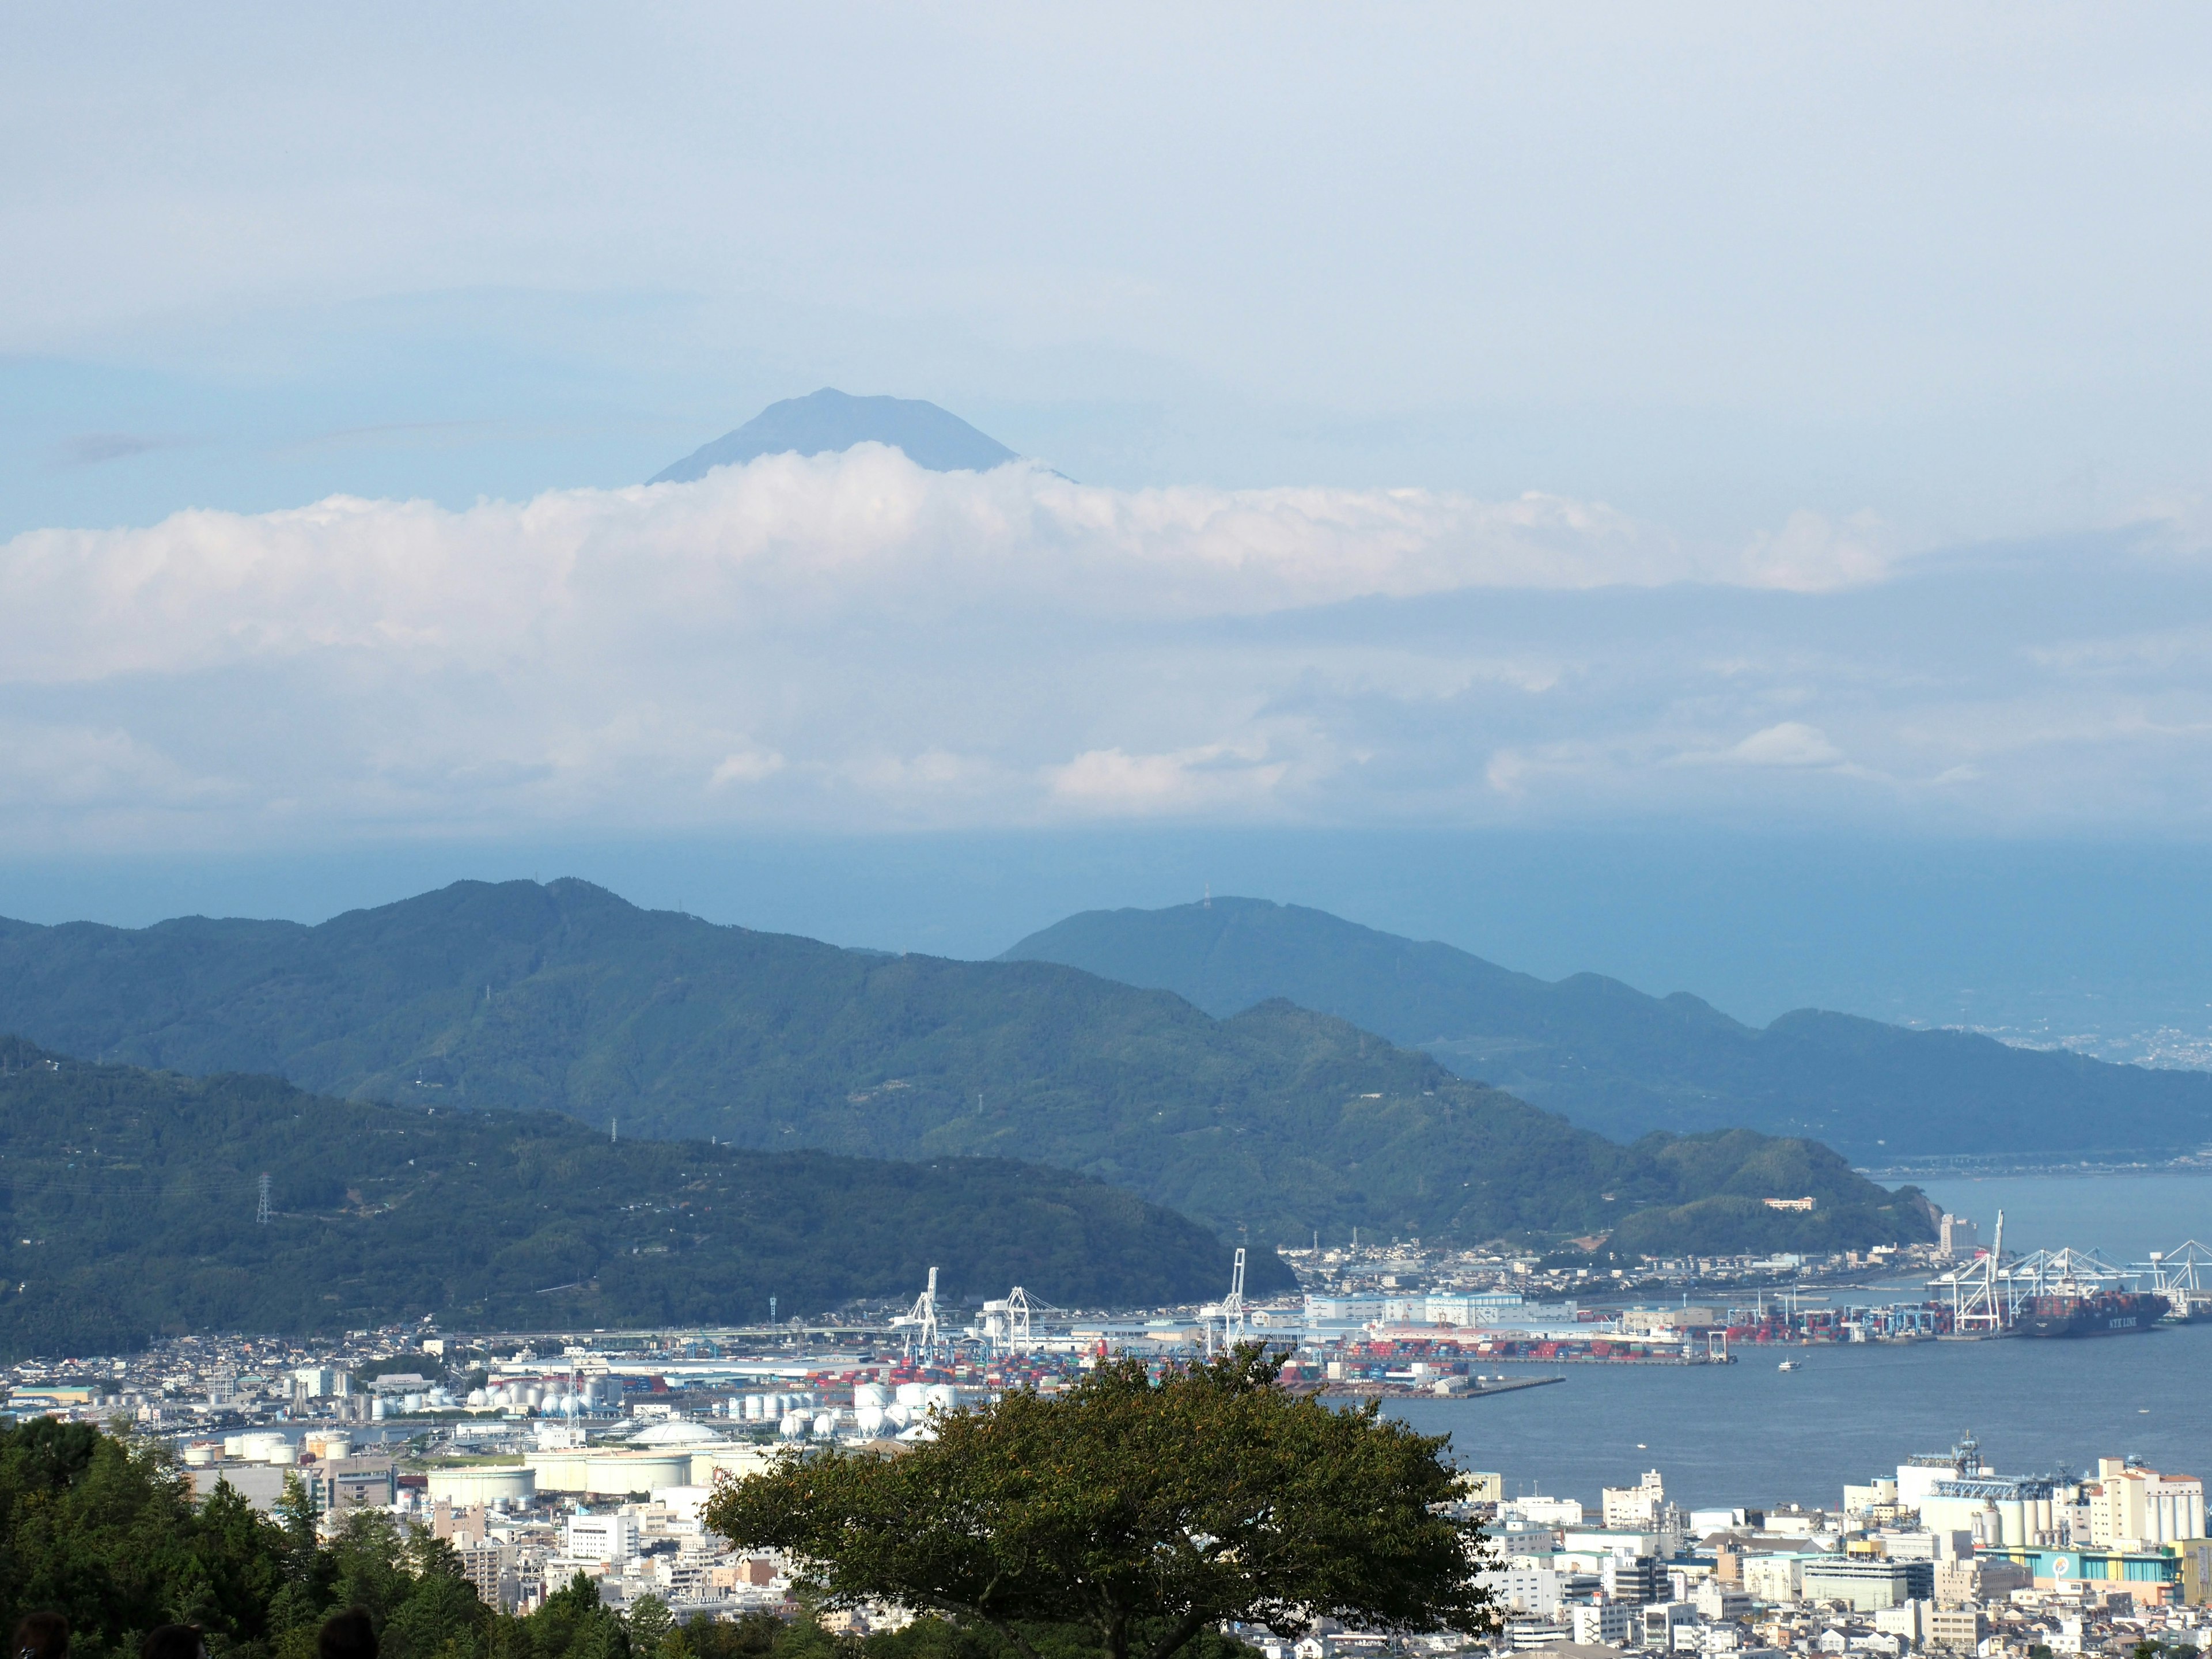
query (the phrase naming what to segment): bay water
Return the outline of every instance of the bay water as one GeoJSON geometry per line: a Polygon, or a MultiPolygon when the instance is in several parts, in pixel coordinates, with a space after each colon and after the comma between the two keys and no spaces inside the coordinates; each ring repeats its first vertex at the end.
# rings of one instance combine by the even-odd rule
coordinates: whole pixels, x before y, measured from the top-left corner
{"type": "MultiPolygon", "coordinates": [[[[1383,1409],[1426,1433],[1449,1433],[1455,1462],[1503,1474],[1507,1492],[1577,1498],[1594,1509],[1601,1486],[1633,1485],[1644,1469],[1660,1470],[1671,1498],[1687,1506],[1838,1505],[1843,1486],[1891,1473],[1909,1455],[1943,1451],[1971,1432],[1992,1468],[2003,1474],[2081,1473],[2101,1456],[2137,1455],[2163,1471],[2212,1476],[2212,1323],[2108,1339],[1983,1341],[1740,1349],[1737,1364],[1698,1367],[1492,1364],[1505,1375],[1559,1375],[1559,1383],[1482,1399],[1389,1401],[1383,1409]],[[1779,1371],[1781,1358],[1796,1358],[1799,1370],[1779,1371]]],[[[2212,1231],[2212,1176],[2160,1174],[2016,1177],[1923,1183],[1938,1201],[1980,1222],[1986,1241],[1999,1203],[2007,1209],[2007,1248],[2099,1248],[2124,1261],[2212,1231]]],[[[1911,1294],[1888,1288],[1865,1300],[1911,1294]]]]}

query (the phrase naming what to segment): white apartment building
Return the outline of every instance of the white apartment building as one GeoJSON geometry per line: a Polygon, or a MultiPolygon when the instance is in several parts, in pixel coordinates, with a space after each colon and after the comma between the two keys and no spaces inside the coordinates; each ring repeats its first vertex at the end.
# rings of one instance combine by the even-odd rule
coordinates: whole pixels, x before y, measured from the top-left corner
{"type": "Polygon", "coordinates": [[[1571,1640],[1577,1645],[1621,1648],[1627,1646],[1632,1632],[1637,1628],[1638,1609],[1614,1602],[1573,1605],[1566,1609],[1571,1640]]]}
{"type": "Polygon", "coordinates": [[[1741,1563],[1740,1571],[1746,1592],[1756,1601],[1772,1604],[1802,1600],[1802,1570],[1800,1559],[1795,1555],[1776,1554],[1747,1556],[1741,1563]]]}
{"type": "Polygon", "coordinates": [[[639,1525],[635,1516],[616,1513],[595,1514],[578,1513],[570,1516],[566,1524],[563,1555],[574,1560],[595,1561],[613,1566],[635,1558],[639,1543],[639,1525]]]}
{"type": "Polygon", "coordinates": [[[1512,1567],[1479,1574],[1479,1582],[1492,1592],[1498,1604],[1512,1611],[1541,1619],[1556,1618],[1561,1607],[1563,1598],[1561,1575],[1549,1569],[1512,1567]]]}
{"type": "Polygon", "coordinates": [[[1663,1483],[1660,1471],[1646,1471],[1639,1486],[1630,1488],[1601,1488],[1602,1522],[1606,1528],[1632,1528],[1652,1527],[1656,1523],[1664,1499],[1663,1483]]]}

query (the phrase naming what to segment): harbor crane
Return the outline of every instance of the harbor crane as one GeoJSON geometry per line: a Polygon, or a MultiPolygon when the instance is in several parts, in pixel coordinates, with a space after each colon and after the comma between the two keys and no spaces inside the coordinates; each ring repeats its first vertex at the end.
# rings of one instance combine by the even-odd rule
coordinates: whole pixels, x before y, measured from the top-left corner
{"type": "Polygon", "coordinates": [[[905,1328],[908,1332],[904,1350],[908,1359],[926,1364],[936,1358],[940,1340],[937,1306],[938,1267],[932,1266],[928,1271],[927,1285],[908,1313],[892,1321],[893,1328],[905,1328]]]}
{"type": "Polygon", "coordinates": [[[1954,1268],[1931,1283],[1931,1288],[1948,1291],[1954,1331],[1959,1334],[2002,1334],[2016,1307],[1999,1285],[2005,1212],[1999,1210],[1990,1249],[1969,1266],[1954,1268]]]}
{"type": "Polygon", "coordinates": [[[988,1300],[982,1304],[981,1333],[988,1355],[1024,1354],[1032,1346],[1031,1304],[1023,1286],[1014,1285],[1006,1298],[988,1300]]]}
{"type": "Polygon", "coordinates": [[[2168,1299],[2172,1310],[2168,1317],[2182,1322],[2212,1312],[2212,1249],[2192,1238],[2170,1251],[2153,1252],[2138,1271],[2149,1279],[2151,1290],[2168,1299]]]}
{"type": "Polygon", "coordinates": [[[1247,1335],[1247,1312],[1244,1297],[1247,1251],[1240,1246],[1234,1254],[1231,1289],[1222,1303],[1201,1310],[1201,1316],[1206,1320],[1206,1347],[1209,1356],[1212,1351],[1212,1321],[1217,1316],[1222,1322],[1223,1352],[1231,1352],[1247,1335]]]}

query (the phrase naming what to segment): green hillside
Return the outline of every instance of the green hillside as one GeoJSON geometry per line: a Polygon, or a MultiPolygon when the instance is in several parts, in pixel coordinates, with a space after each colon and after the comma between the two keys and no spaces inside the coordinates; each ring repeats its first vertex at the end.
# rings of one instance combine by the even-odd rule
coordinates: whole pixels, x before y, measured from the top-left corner
{"type": "Polygon", "coordinates": [[[1740,1024],[1686,993],[1656,999],[1595,974],[1552,982],[1511,971],[1445,945],[1395,937],[1316,910],[1251,899],[1214,898],[1208,904],[1079,914],[1020,942],[1002,959],[1058,962],[1137,986],[1170,990],[1221,1017],[1277,996],[1346,1018],[1607,1135],[1626,1139],[1657,1128],[1686,1133],[1733,1126],[1817,1139],[1865,1160],[1913,1153],[2191,1150],[2212,1139],[2212,1075],[2109,1064],[2068,1054],[2018,1049],[1969,1032],[1912,1030],[1813,1009],[1784,1015],[1763,1030],[1740,1024]]]}
{"type": "MultiPolygon", "coordinates": [[[[1724,1190],[1767,1196],[1764,1142],[1686,1164],[1604,1139],[1339,1020],[1276,1001],[1218,1020],[1178,997],[1044,963],[976,963],[855,951],[641,909],[585,883],[458,885],[318,926],[185,920],[135,932],[94,927],[0,927],[0,1024],[53,1048],[188,1072],[268,1070],[322,1093],[440,1106],[553,1107],[629,1136],[715,1137],[750,1149],[817,1149],[899,1159],[980,1154],[1054,1164],[1127,1187],[1236,1241],[1267,1245],[1364,1231],[1437,1238],[1554,1237],[1607,1229],[1635,1208],[1672,1208],[1724,1190]]],[[[1784,1193],[1820,1196],[1820,1211],[1797,1224],[1806,1244],[1921,1237],[1925,1219],[1814,1146],[1784,1193]]]]}
{"type": "MultiPolygon", "coordinates": [[[[998,1160],[945,1158],[923,1164],[605,1137],[558,1115],[349,1103],[306,1094],[276,1079],[230,1074],[199,1079],[113,1065],[85,1065],[0,1037],[0,1354],[117,1352],[191,1329],[325,1332],[434,1314],[453,1322],[518,1329],[765,1321],[773,1294],[781,1316],[817,1316],[855,1297],[910,1297],[934,1264],[952,1297],[1000,1296],[1016,1283],[1042,1301],[1067,1307],[1158,1305],[1217,1297],[1228,1285],[1231,1252],[1206,1230],[1123,1191],[1066,1172],[998,1160]],[[272,1221],[255,1224],[258,1176],[271,1176],[272,1221]]],[[[1248,1273],[1256,1292],[1274,1293],[1294,1285],[1278,1257],[1255,1253],[1248,1273]]]]}

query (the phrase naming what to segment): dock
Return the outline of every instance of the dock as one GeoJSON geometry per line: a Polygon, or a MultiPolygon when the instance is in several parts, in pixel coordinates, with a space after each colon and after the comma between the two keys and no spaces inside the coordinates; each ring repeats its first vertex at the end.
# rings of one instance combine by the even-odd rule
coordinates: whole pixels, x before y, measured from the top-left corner
{"type": "Polygon", "coordinates": [[[1328,1382],[1300,1391],[1316,1393],[1332,1398],[1471,1400],[1563,1382],[1567,1379],[1560,1375],[1516,1378],[1496,1377],[1471,1388],[1438,1395],[1432,1387],[1404,1382],[1365,1380],[1328,1382]]]}

